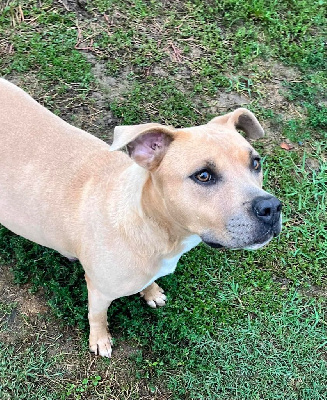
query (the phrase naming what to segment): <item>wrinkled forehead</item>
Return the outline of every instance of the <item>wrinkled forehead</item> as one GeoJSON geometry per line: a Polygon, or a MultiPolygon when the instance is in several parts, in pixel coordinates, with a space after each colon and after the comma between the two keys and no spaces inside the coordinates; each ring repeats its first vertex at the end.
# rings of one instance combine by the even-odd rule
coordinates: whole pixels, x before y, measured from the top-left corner
{"type": "Polygon", "coordinates": [[[178,133],[176,137],[177,139],[179,135],[187,135],[189,138],[189,140],[207,142],[212,144],[216,144],[216,146],[227,147],[232,147],[237,144],[239,146],[244,145],[248,147],[251,147],[248,141],[235,129],[225,124],[216,124],[208,123],[208,124],[195,127],[185,128],[176,130],[178,133]]]}
{"type": "Polygon", "coordinates": [[[253,155],[257,153],[245,138],[234,129],[219,126],[210,126],[210,124],[201,126],[176,130],[176,134],[165,157],[167,162],[171,162],[174,158],[186,166],[192,167],[201,163],[212,161],[218,166],[223,166],[227,163],[248,163],[249,158],[253,155]]]}

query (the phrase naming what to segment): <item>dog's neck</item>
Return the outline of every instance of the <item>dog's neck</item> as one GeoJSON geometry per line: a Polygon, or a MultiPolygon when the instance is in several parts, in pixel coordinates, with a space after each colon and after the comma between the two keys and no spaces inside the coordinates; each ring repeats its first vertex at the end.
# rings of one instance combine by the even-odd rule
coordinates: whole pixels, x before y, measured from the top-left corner
{"type": "Polygon", "coordinates": [[[148,177],[143,187],[141,200],[142,204],[142,209],[147,218],[156,223],[159,229],[166,232],[172,242],[179,242],[185,239],[185,237],[189,236],[190,234],[186,229],[178,224],[176,220],[173,219],[168,210],[163,197],[159,191],[156,187],[153,181],[152,177],[150,173],[148,173],[148,177]]]}
{"type": "Polygon", "coordinates": [[[125,170],[122,180],[123,190],[119,200],[115,207],[109,209],[109,218],[116,221],[116,226],[120,226],[119,230],[124,233],[126,240],[135,241],[141,244],[144,243],[148,248],[152,248],[154,252],[175,252],[179,247],[185,238],[192,235],[179,225],[174,220],[170,215],[163,199],[154,184],[150,172],[134,163],[125,170]]]}

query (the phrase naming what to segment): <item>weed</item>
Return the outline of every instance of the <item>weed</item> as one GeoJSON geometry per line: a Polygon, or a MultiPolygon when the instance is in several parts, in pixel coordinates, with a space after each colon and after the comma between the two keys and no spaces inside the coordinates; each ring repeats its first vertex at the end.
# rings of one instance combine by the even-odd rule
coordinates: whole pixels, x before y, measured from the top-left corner
{"type": "Polygon", "coordinates": [[[79,400],[86,397],[83,397],[88,393],[89,395],[93,388],[95,388],[99,383],[100,380],[101,382],[101,377],[98,375],[95,376],[91,376],[90,378],[84,378],[81,382],[80,384],[72,384],[68,385],[66,392],[67,397],[68,396],[73,396],[74,399],[79,400]]]}

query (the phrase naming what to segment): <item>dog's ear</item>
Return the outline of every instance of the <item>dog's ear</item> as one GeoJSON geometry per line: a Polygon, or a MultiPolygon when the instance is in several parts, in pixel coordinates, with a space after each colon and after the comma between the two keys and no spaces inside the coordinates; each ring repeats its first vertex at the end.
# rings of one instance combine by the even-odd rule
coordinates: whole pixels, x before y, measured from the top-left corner
{"type": "Polygon", "coordinates": [[[118,150],[125,146],[127,146],[128,153],[135,162],[141,166],[149,170],[153,170],[159,165],[165,154],[170,144],[173,140],[174,129],[159,124],[149,123],[145,124],[130,126],[117,126],[114,131],[114,139],[110,148],[111,151],[118,150]]]}
{"type": "Polygon", "coordinates": [[[232,126],[245,132],[246,137],[252,139],[256,139],[260,138],[264,136],[264,131],[262,127],[253,113],[248,110],[244,108],[239,108],[234,111],[223,116],[216,117],[208,123],[214,123],[222,125],[225,124],[232,126]]]}

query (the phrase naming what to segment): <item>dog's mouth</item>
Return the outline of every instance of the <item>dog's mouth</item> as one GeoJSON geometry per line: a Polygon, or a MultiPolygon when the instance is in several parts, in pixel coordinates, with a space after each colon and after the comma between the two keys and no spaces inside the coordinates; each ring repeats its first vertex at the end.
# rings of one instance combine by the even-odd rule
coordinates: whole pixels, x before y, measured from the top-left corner
{"type": "Polygon", "coordinates": [[[275,235],[272,234],[265,237],[269,237],[263,240],[257,241],[251,244],[242,245],[238,246],[229,245],[225,246],[217,242],[207,241],[203,240],[203,244],[204,243],[210,247],[216,249],[225,249],[223,248],[234,250],[240,250],[244,249],[249,250],[256,250],[268,244],[275,235]]]}
{"type": "Polygon", "coordinates": [[[228,242],[223,244],[220,242],[215,240],[213,235],[207,234],[201,238],[203,242],[212,248],[219,249],[225,248],[235,250],[242,249],[251,250],[255,250],[260,248],[264,246],[269,243],[272,239],[280,234],[281,230],[281,217],[280,220],[272,226],[266,226],[266,228],[261,230],[260,234],[255,235],[253,236],[248,234],[244,237],[241,235],[235,237],[235,232],[233,232],[234,239],[229,244],[228,242]]]}
{"type": "Polygon", "coordinates": [[[204,243],[213,248],[217,248],[216,249],[220,248],[224,248],[224,246],[219,243],[215,242],[207,241],[203,240],[204,243]]]}
{"type": "Polygon", "coordinates": [[[263,247],[270,242],[275,235],[272,233],[270,231],[269,235],[267,231],[267,234],[263,236],[264,237],[259,240],[261,241],[257,241],[252,244],[247,245],[243,247],[242,248],[242,249],[249,250],[257,250],[263,247]]]}

